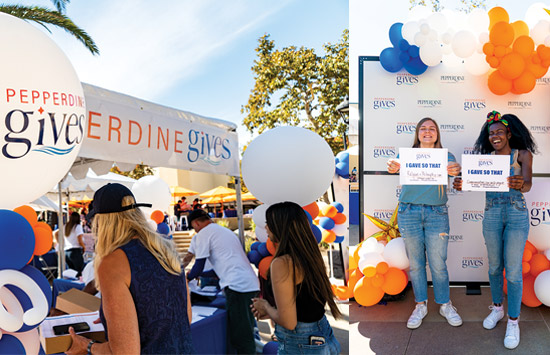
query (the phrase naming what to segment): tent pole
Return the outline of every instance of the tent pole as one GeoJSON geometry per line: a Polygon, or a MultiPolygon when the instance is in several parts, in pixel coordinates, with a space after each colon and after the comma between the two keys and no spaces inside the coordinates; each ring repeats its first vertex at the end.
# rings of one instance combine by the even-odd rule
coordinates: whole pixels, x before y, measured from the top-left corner
{"type": "Polygon", "coordinates": [[[65,264],[64,251],[64,229],[63,211],[62,192],[61,181],[59,181],[58,184],[59,207],[58,216],[58,231],[57,235],[58,249],[58,278],[62,278],[62,272],[64,269],[65,264]]]}
{"type": "Polygon", "coordinates": [[[239,233],[239,239],[244,248],[245,244],[244,233],[244,222],[243,209],[242,200],[241,185],[241,181],[240,177],[235,177],[236,196],[237,208],[238,225],[239,233]]]}

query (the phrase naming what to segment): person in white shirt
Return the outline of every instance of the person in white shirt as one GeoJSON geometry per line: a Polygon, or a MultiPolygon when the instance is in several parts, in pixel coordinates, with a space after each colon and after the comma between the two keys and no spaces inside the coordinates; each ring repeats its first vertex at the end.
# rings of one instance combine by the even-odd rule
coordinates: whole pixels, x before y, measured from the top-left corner
{"type": "Polygon", "coordinates": [[[66,262],[70,268],[77,271],[77,278],[81,276],[84,268],[84,263],[83,254],[85,249],[85,245],[83,241],[83,229],[80,223],[80,214],[74,211],[70,216],[69,221],[65,227],[64,233],[65,239],[65,246],[64,246],[66,262]]]}
{"type": "Polygon", "coordinates": [[[187,276],[188,281],[203,275],[203,269],[207,259],[212,265],[213,270],[220,279],[220,286],[224,291],[226,298],[226,306],[228,323],[227,328],[230,342],[239,354],[255,354],[254,327],[254,319],[250,310],[251,300],[259,293],[259,284],[258,279],[247,258],[244,249],[237,236],[232,231],[213,222],[206,211],[198,209],[192,211],[188,217],[189,223],[197,233],[194,237],[195,241],[193,250],[194,254],[188,252],[185,259],[190,260],[195,257],[195,264],[187,276]]]}

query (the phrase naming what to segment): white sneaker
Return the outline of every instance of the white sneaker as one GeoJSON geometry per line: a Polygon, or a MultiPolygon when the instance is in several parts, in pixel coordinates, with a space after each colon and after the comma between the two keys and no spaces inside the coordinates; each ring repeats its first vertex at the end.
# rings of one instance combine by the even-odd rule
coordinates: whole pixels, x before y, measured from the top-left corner
{"type": "Polygon", "coordinates": [[[483,327],[486,329],[493,329],[497,324],[504,316],[504,312],[502,304],[501,306],[490,305],[489,308],[492,312],[484,319],[483,323],[483,327]]]}
{"type": "Polygon", "coordinates": [[[422,319],[427,315],[427,301],[424,302],[420,303],[419,304],[418,302],[416,306],[408,320],[407,325],[408,329],[414,329],[418,328],[421,324],[422,323],[422,319]]]}
{"type": "Polygon", "coordinates": [[[448,323],[452,326],[458,326],[462,325],[463,322],[461,318],[458,314],[455,307],[452,304],[450,300],[449,302],[440,306],[440,315],[441,315],[447,319],[448,323]]]}
{"type": "Polygon", "coordinates": [[[518,320],[510,320],[509,318],[507,325],[506,334],[504,340],[504,346],[509,349],[513,349],[517,347],[519,345],[520,339],[520,333],[518,320]]]}

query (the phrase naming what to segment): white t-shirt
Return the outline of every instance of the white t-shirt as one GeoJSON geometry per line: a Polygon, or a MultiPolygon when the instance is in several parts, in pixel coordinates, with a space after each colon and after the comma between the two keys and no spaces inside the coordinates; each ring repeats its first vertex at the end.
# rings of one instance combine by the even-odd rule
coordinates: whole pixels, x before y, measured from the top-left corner
{"type": "MultiPolygon", "coordinates": [[[[86,285],[91,281],[95,279],[94,272],[94,260],[92,259],[91,261],[87,263],[82,272],[82,282],[86,285]]],[[[99,291],[95,295],[96,297],[101,298],[101,295],[99,291]]]]}
{"type": "MultiPolygon", "coordinates": [[[[192,239],[190,243],[190,245],[188,249],[188,252],[194,255],[195,255],[195,246],[196,238],[197,234],[195,234],[192,239]]],[[[206,258],[205,264],[203,270],[206,271],[213,269],[213,267],[209,260],[207,259],[206,258]]]]}
{"type": "Polygon", "coordinates": [[[78,224],[73,227],[69,236],[65,236],[65,241],[64,250],[66,250],[74,248],[81,248],[80,244],[78,243],[78,239],[77,237],[84,234],[82,226],[78,224]]]}
{"type": "Polygon", "coordinates": [[[248,292],[259,291],[259,282],[257,276],[253,270],[241,244],[237,236],[230,230],[215,223],[211,223],[202,229],[198,234],[193,237],[195,241],[192,251],[196,259],[207,258],[212,265],[214,270],[220,279],[220,286],[222,289],[228,286],[231,290],[239,292],[248,292]]]}

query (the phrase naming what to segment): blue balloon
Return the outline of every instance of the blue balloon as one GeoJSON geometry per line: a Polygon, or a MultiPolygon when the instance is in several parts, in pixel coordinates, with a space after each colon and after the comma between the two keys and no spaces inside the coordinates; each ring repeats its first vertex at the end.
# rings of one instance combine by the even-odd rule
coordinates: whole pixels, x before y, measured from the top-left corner
{"type": "Polygon", "coordinates": [[[334,220],[328,217],[322,217],[319,221],[319,226],[326,230],[330,230],[334,228],[335,224],[334,220]]]}
{"type": "Polygon", "coordinates": [[[305,213],[309,223],[311,224],[313,220],[312,217],[308,211],[304,210],[305,213]]]}
{"type": "Polygon", "coordinates": [[[167,236],[170,234],[170,227],[165,223],[159,223],[157,226],[157,233],[167,236]]]}
{"type": "Polygon", "coordinates": [[[29,261],[34,253],[35,243],[35,238],[33,230],[31,226],[25,218],[16,212],[9,210],[0,210],[0,270],[5,269],[14,269],[18,270],[24,267],[29,261]]]}
{"type": "Polygon", "coordinates": [[[410,45],[408,41],[404,39],[401,39],[399,42],[398,48],[402,51],[407,51],[409,49],[410,45]]]}
{"type": "Polygon", "coordinates": [[[398,47],[401,40],[403,39],[402,34],[402,30],[403,24],[401,23],[395,23],[390,27],[389,32],[389,34],[390,40],[394,47],[398,47]]]}
{"type": "Polygon", "coordinates": [[[411,58],[419,57],[419,47],[415,45],[411,46],[410,46],[407,51],[411,58]]]}
{"type": "Polygon", "coordinates": [[[419,57],[414,57],[416,58],[412,58],[409,62],[405,63],[404,67],[410,74],[415,75],[420,75],[426,71],[428,67],[427,65],[423,63],[419,57]]]}
{"type": "Polygon", "coordinates": [[[401,51],[399,55],[399,60],[403,63],[404,63],[408,62],[411,58],[411,57],[407,51],[401,51]]]}
{"type": "Polygon", "coordinates": [[[253,242],[250,247],[251,250],[257,250],[259,246],[260,244],[261,246],[261,242],[257,241],[255,242],[253,242]]]}
{"type": "Polygon", "coordinates": [[[336,236],[334,243],[342,243],[344,239],[344,236],[336,236]]]}
{"type": "Polygon", "coordinates": [[[403,65],[399,58],[400,51],[397,48],[389,47],[385,49],[380,53],[380,62],[382,66],[386,71],[394,73],[402,69],[403,65]]]}
{"type": "Polygon", "coordinates": [[[265,355],[273,355],[277,354],[277,350],[279,349],[279,343],[275,341],[270,341],[270,342],[264,345],[264,349],[262,350],[262,354],[265,355]]]}
{"type": "Polygon", "coordinates": [[[320,229],[316,225],[312,224],[311,225],[312,231],[314,235],[317,242],[318,243],[320,243],[322,239],[322,233],[320,229]]]}
{"type": "Polygon", "coordinates": [[[3,334],[0,340],[0,354],[25,354],[26,352],[24,347],[20,340],[12,335],[7,334],[3,334]]]}
{"type": "Polygon", "coordinates": [[[331,205],[335,207],[337,209],[338,213],[343,213],[344,209],[344,207],[342,203],[338,202],[332,202],[331,205]]]}
{"type": "Polygon", "coordinates": [[[249,261],[255,265],[258,265],[260,261],[262,258],[261,254],[256,250],[252,250],[247,254],[249,261]]]}
{"type": "Polygon", "coordinates": [[[344,151],[337,153],[336,157],[339,161],[340,162],[349,163],[349,153],[344,151]]]}
{"type": "Polygon", "coordinates": [[[257,251],[259,252],[262,257],[262,258],[267,256],[271,255],[268,250],[265,241],[263,244],[262,242],[260,246],[259,246],[257,251]]]}
{"type": "Polygon", "coordinates": [[[335,165],[336,170],[336,174],[341,177],[345,178],[349,178],[349,165],[343,162],[340,162],[335,165]]]}
{"type": "MultiPolygon", "coordinates": [[[[46,297],[48,304],[48,308],[50,308],[52,304],[52,293],[49,282],[42,272],[36,268],[30,265],[26,265],[19,271],[30,277],[40,288],[46,297]]],[[[18,287],[13,285],[5,285],[14,295],[18,299],[24,311],[26,311],[32,307],[32,303],[28,295],[22,290],[18,287]]],[[[25,332],[36,328],[39,324],[32,326],[24,324],[17,332],[25,332]]]]}

